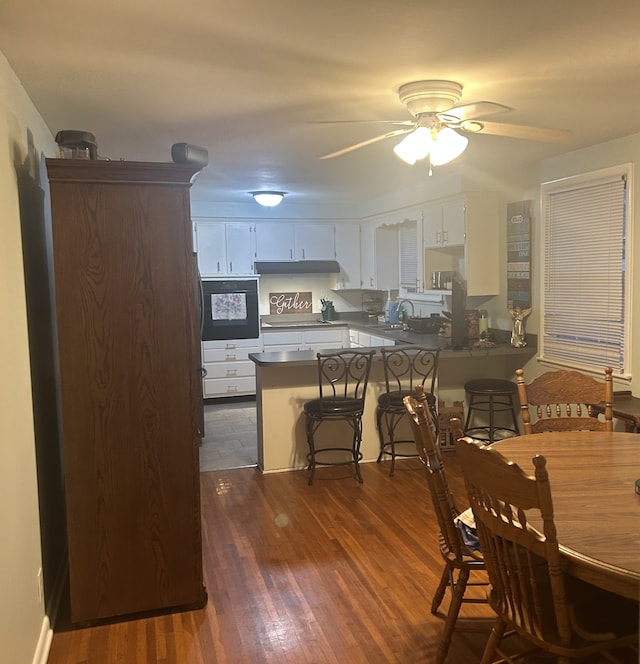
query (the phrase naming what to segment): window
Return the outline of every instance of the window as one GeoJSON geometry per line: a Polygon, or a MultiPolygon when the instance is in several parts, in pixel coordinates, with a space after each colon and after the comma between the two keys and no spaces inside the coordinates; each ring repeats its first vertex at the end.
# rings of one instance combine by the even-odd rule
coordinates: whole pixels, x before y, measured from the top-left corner
{"type": "Polygon", "coordinates": [[[580,369],[601,372],[605,366],[611,366],[617,375],[629,374],[627,329],[630,278],[626,253],[630,244],[627,235],[630,229],[628,218],[632,165],[626,165],[543,184],[541,188],[543,231],[543,264],[541,358],[551,362],[580,369]]]}

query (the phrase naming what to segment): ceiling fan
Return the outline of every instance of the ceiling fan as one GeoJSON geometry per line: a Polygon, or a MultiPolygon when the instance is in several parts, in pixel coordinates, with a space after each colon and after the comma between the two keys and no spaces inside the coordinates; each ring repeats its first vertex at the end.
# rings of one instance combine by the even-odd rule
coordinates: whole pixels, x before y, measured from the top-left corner
{"type": "MultiPolygon", "coordinates": [[[[394,152],[402,159],[410,164],[429,156],[431,165],[439,165],[447,163],[461,154],[467,146],[468,140],[464,134],[484,134],[544,142],[562,142],[570,137],[571,131],[485,121],[483,118],[514,110],[507,106],[486,100],[457,106],[462,96],[462,85],[456,82],[444,80],[424,80],[404,84],[399,89],[399,100],[406,105],[414,119],[394,121],[372,121],[382,124],[398,125],[402,127],[322,156],[321,159],[331,159],[386,139],[405,135],[404,139],[394,148],[394,152]]],[[[345,123],[356,123],[368,121],[341,121],[345,123]]]]}

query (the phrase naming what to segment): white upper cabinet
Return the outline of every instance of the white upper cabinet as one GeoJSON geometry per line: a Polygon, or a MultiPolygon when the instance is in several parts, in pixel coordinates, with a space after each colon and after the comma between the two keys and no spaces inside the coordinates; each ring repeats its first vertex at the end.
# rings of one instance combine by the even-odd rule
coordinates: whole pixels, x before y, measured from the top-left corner
{"type": "Polygon", "coordinates": [[[423,242],[425,247],[435,247],[458,246],[465,244],[465,199],[457,199],[451,201],[427,207],[424,212],[423,242]]]}
{"type": "Polygon", "coordinates": [[[258,220],[255,224],[256,260],[265,261],[289,261],[294,260],[295,239],[294,224],[291,222],[266,222],[258,220]]]}
{"type": "Polygon", "coordinates": [[[360,225],[355,223],[341,222],[335,223],[335,257],[340,267],[340,272],[337,277],[336,289],[359,289],[361,276],[360,259],[360,225]]]}
{"type": "Polygon", "coordinates": [[[255,224],[256,248],[256,259],[262,261],[335,260],[334,225],[330,223],[262,222],[258,220],[255,224]]]}
{"type": "Polygon", "coordinates": [[[295,225],[295,260],[335,260],[335,253],[334,225],[329,223],[299,223],[295,225]]]}
{"type": "Polygon", "coordinates": [[[195,225],[195,231],[197,258],[199,270],[203,277],[210,277],[221,276],[226,273],[226,252],[225,227],[223,223],[197,222],[195,225]]]}
{"type": "Polygon", "coordinates": [[[231,275],[244,276],[253,274],[253,267],[254,257],[252,224],[245,222],[221,222],[199,221],[194,224],[198,265],[202,277],[214,277],[231,275]]]}
{"type": "Polygon", "coordinates": [[[249,275],[254,273],[254,253],[255,255],[253,224],[238,222],[224,224],[226,228],[227,263],[228,275],[249,275]]]}
{"type": "Polygon", "coordinates": [[[361,224],[361,287],[367,289],[376,289],[380,290],[399,289],[399,264],[398,231],[397,226],[377,226],[372,222],[361,224]]]}
{"type": "Polygon", "coordinates": [[[450,201],[430,206],[424,210],[423,234],[424,258],[423,278],[428,286],[431,282],[432,273],[438,271],[457,271],[466,280],[468,296],[495,295],[499,293],[499,253],[498,228],[500,209],[498,197],[492,194],[473,193],[465,195],[450,201]]]}

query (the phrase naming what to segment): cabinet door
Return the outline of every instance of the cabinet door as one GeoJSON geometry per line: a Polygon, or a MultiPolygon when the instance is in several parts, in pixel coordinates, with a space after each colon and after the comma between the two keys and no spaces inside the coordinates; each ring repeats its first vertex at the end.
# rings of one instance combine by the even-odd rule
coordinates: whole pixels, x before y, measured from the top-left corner
{"type": "Polygon", "coordinates": [[[256,258],[263,261],[275,260],[290,261],[294,259],[294,227],[293,223],[285,222],[268,222],[256,221],[255,226],[256,258]]]}
{"type": "Polygon", "coordinates": [[[363,224],[361,228],[360,241],[361,255],[361,287],[367,289],[371,288],[380,290],[399,289],[399,263],[398,232],[396,227],[376,227],[372,224],[363,224]]]}
{"type": "Polygon", "coordinates": [[[380,227],[376,228],[375,237],[375,280],[377,289],[386,290],[399,288],[399,249],[398,230],[396,225],[392,227],[380,227]]]}
{"type": "Polygon", "coordinates": [[[374,269],[375,257],[375,227],[371,224],[362,224],[360,229],[361,273],[361,288],[376,288],[374,269]]]}
{"type": "Polygon", "coordinates": [[[443,228],[442,241],[443,246],[455,246],[464,245],[465,241],[465,202],[463,198],[457,200],[448,202],[443,204],[442,209],[443,228]]]}
{"type": "Polygon", "coordinates": [[[263,336],[264,352],[298,351],[302,346],[303,339],[301,331],[287,331],[283,332],[271,331],[263,331],[263,336]]]}
{"type": "Polygon", "coordinates": [[[340,274],[338,275],[337,286],[338,289],[345,289],[349,288],[354,289],[360,288],[360,226],[352,223],[337,223],[335,226],[335,238],[336,258],[340,267],[340,274]]]}
{"type": "Polygon", "coordinates": [[[442,223],[443,209],[442,205],[437,205],[426,208],[424,212],[423,231],[423,239],[424,247],[429,248],[442,246],[442,223]]]}
{"type": "Polygon", "coordinates": [[[315,349],[319,350],[324,349],[339,349],[344,347],[343,330],[339,329],[310,330],[303,332],[303,337],[302,350],[315,349]]]}
{"type": "Polygon", "coordinates": [[[447,246],[456,246],[463,245],[465,241],[465,202],[463,198],[429,207],[424,212],[423,235],[424,248],[433,248],[447,246]]]}
{"type": "Polygon", "coordinates": [[[226,251],[225,228],[224,223],[204,222],[197,222],[195,225],[195,232],[197,243],[196,249],[197,253],[198,266],[202,277],[215,277],[225,274],[226,270],[226,251]]]}
{"type": "Polygon", "coordinates": [[[333,224],[325,223],[314,223],[310,224],[295,224],[295,256],[296,260],[335,260],[334,228],[333,224]]]}
{"type": "Polygon", "coordinates": [[[254,235],[252,231],[252,225],[248,223],[227,223],[226,228],[227,266],[227,274],[232,275],[250,275],[254,274],[254,257],[255,251],[253,245],[253,241],[254,235]]]}
{"type": "Polygon", "coordinates": [[[188,185],[198,169],[185,164],[66,160],[46,160],[50,178],[53,269],[56,287],[59,374],[58,395],[63,435],[71,622],[82,623],[144,612],[201,606],[207,602],[203,586],[198,457],[201,390],[199,385],[195,290],[193,283],[193,254],[188,185]]]}

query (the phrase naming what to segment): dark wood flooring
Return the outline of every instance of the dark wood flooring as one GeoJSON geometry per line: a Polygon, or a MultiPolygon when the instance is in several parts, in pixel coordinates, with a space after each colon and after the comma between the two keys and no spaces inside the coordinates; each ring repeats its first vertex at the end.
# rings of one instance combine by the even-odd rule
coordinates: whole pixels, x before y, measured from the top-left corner
{"type": "MultiPolygon", "coordinates": [[[[306,471],[262,475],[255,467],[201,474],[205,577],[209,600],[205,609],[58,633],[54,637],[48,664],[218,664],[284,663],[289,664],[417,664],[433,662],[443,620],[430,614],[430,602],[442,568],[436,541],[436,522],[429,500],[422,467],[416,459],[398,460],[395,477],[388,478],[388,463],[362,465],[364,484],[358,484],[346,467],[318,469],[315,485],[308,487],[306,471]]],[[[456,632],[446,664],[467,664],[479,661],[486,635],[456,632]]],[[[466,605],[459,623],[489,628],[491,613],[486,605],[466,605]]],[[[464,496],[454,453],[446,453],[447,469],[455,495],[464,496]]]]}

